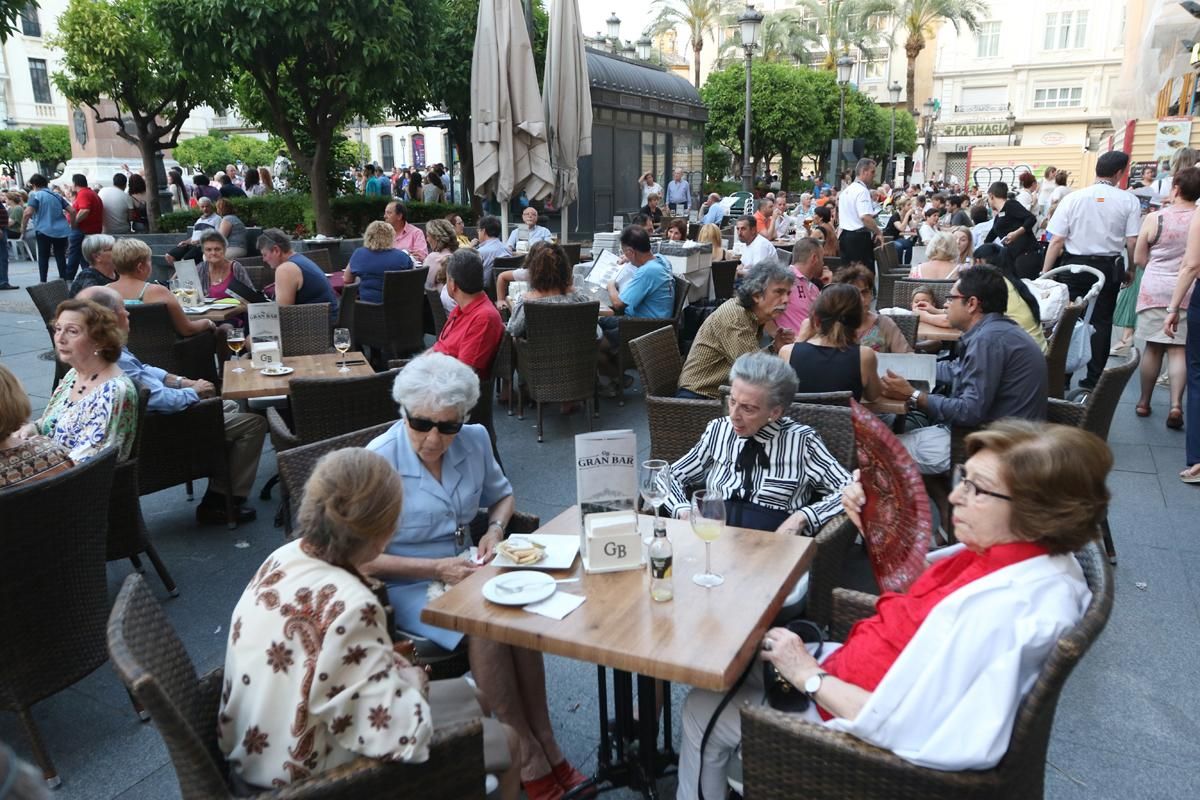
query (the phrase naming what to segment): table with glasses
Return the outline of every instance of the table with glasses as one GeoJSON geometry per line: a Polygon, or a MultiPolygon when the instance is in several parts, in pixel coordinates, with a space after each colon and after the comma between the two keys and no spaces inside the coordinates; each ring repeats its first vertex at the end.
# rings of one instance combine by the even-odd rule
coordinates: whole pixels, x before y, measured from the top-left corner
{"type": "Polygon", "coordinates": [[[246,308],[241,302],[234,304],[211,305],[208,309],[200,313],[187,313],[188,319],[207,319],[219,324],[244,316],[247,312],[246,308]]]}
{"type": "MultiPolygon", "coordinates": [[[[636,787],[647,797],[658,797],[656,781],[677,759],[672,749],[669,685],[662,690],[664,749],[659,751],[656,681],[678,682],[715,691],[727,691],[753,660],[760,640],[780,610],[789,591],[808,568],[815,552],[812,538],[776,535],[727,525],[711,546],[712,571],[723,575],[723,583],[710,589],[693,582],[694,575],[705,571],[705,549],[689,522],[666,518],[665,525],[673,546],[673,601],[657,602],[650,598],[648,569],[586,574],[578,557],[570,569],[548,573],[556,579],[578,578],[579,582],[562,585],[559,590],[582,595],[588,599],[561,621],[513,607],[494,604],[483,598],[482,586],[502,570],[486,565],[428,605],[422,613],[423,622],[495,641],[596,664],[598,676],[600,750],[596,783],[636,787]],[[616,728],[610,731],[607,669],[612,669],[616,728]],[[637,720],[634,714],[634,683],[637,687],[637,720]]],[[[579,507],[572,506],[542,526],[536,533],[580,536],[579,507]]],[[[652,535],[653,516],[638,515],[638,526],[644,541],[652,535]]]]}
{"type": "Polygon", "coordinates": [[[286,357],[282,359],[283,365],[295,370],[289,374],[278,376],[265,375],[261,370],[252,368],[250,359],[246,357],[224,363],[222,378],[222,398],[236,400],[273,396],[287,396],[290,392],[289,385],[292,378],[329,378],[369,376],[375,373],[361,352],[347,352],[344,357],[336,353],[286,357]],[[338,371],[344,358],[347,369],[346,373],[338,371]],[[239,373],[234,371],[240,366],[244,371],[239,373]]]}

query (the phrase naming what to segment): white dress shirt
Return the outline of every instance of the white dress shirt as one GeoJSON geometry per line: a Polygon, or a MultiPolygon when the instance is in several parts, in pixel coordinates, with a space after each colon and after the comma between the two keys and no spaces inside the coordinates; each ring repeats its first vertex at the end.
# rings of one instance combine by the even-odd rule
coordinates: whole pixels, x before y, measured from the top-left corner
{"type": "Polygon", "coordinates": [[[864,227],[863,216],[874,216],[876,212],[868,187],[861,180],[856,180],[840,194],[838,201],[838,207],[840,227],[842,231],[857,231],[864,227]]]}
{"type": "Polygon", "coordinates": [[[759,233],[745,248],[741,256],[742,271],[748,270],[754,266],[772,259],[777,260],[778,256],[774,245],[759,233]]]}
{"type": "Polygon", "coordinates": [[[1106,183],[1096,183],[1091,186],[1071,192],[1061,200],[1046,230],[1054,237],[1065,237],[1065,250],[1072,255],[1113,255],[1126,253],[1126,237],[1137,237],[1140,228],[1141,218],[1140,202],[1134,194],[1106,183]]]}

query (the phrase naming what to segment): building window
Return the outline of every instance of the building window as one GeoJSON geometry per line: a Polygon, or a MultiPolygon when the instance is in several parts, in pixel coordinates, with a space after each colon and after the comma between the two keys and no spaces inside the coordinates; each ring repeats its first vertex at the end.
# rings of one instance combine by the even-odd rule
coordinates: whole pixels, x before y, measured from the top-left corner
{"type": "Polygon", "coordinates": [[[41,37],[42,33],[36,5],[31,3],[23,8],[20,12],[20,16],[22,31],[23,35],[34,37],[41,37]]]}
{"type": "Polygon", "coordinates": [[[395,166],[393,142],[393,136],[384,134],[380,138],[380,146],[382,166],[384,170],[392,170],[395,166]]]}
{"type": "Polygon", "coordinates": [[[997,21],[980,23],[977,38],[977,58],[993,58],[999,56],[999,44],[1001,23],[997,21]]]}
{"type": "Polygon", "coordinates": [[[866,62],[864,76],[864,80],[882,80],[886,78],[888,62],[888,52],[870,52],[866,62]]]}
{"type": "Polygon", "coordinates": [[[1060,87],[1056,88],[1036,89],[1034,99],[1034,109],[1069,108],[1076,108],[1082,106],[1082,87],[1060,87]]]}
{"type": "Polygon", "coordinates": [[[1087,10],[1077,10],[1073,11],[1053,12],[1047,13],[1044,39],[1044,50],[1083,48],[1085,44],[1088,15],[1087,10]]]}
{"type": "Polygon", "coordinates": [[[51,104],[53,100],[51,94],[46,61],[42,59],[28,59],[35,103],[44,104],[51,104]]]}

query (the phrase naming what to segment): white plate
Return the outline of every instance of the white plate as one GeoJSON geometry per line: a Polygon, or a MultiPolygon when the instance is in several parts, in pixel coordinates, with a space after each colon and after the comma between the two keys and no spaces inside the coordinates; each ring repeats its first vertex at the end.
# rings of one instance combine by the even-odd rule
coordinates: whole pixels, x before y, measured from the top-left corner
{"type": "Polygon", "coordinates": [[[533,564],[518,564],[497,549],[496,556],[490,565],[503,568],[561,570],[571,568],[579,548],[579,540],[577,536],[559,535],[515,534],[509,537],[508,542],[530,541],[545,546],[545,557],[533,564]]]}
{"type": "Polygon", "coordinates": [[[520,606],[541,601],[551,596],[556,590],[555,580],[544,573],[523,571],[506,573],[497,576],[485,583],[481,591],[487,600],[502,605],[520,606]],[[520,591],[506,591],[499,587],[520,588],[520,591]]]}
{"type": "Polygon", "coordinates": [[[260,373],[269,377],[279,377],[294,373],[294,368],[284,366],[271,369],[263,368],[260,373]]]}
{"type": "Polygon", "coordinates": [[[183,306],[182,308],[186,314],[201,314],[206,312],[214,307],[213,305],[209,304],[208,305],[192,306],[193,307],[183,306]]]}

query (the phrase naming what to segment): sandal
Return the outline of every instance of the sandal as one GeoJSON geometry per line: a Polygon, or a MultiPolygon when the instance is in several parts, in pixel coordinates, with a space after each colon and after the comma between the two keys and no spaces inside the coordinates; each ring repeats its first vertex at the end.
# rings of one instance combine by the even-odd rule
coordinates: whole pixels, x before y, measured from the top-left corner
{"type": "Polygon", "coordinates": [[[1138,417],[1149,417],[1151,414],[1151,408],[1149,404],[1139,403],[1135,405],[1135,412],[1138,417]]]}
{"type": "Polygon", "coordinates": [[[522,787],[529,800],[561,800],[565,792],[552,771],[539,778],[529,781],[522,781],[522,787]]]}
{"type": "Polygon", "coordinates": [[[1184,428],[1184,419],[1182,409],[1178,407],[1174,407],[1170,411],[1165,423],[1167,428],[1179,430],[1184,428]]]}
{"type": "Polygon", "coordinates": [[[1193,466],[1181,472],[1179,477],[1182,482],[1190,484],[1200,484],[1200,466],[1193,466]]]}

